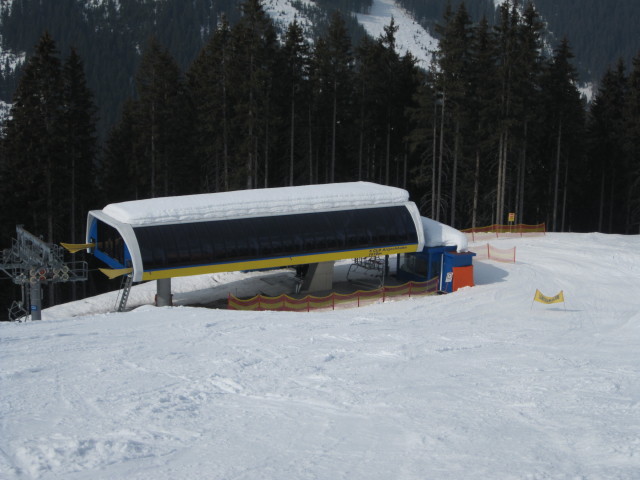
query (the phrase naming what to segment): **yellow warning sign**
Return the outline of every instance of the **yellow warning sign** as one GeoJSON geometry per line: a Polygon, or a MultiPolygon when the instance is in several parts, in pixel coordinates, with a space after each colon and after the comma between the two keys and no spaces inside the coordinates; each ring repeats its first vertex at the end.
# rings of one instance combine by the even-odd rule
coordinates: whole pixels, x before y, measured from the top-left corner
{"type": "Polygon", "coordinates": [[[534,300],[544,304],[563,303],[564,299],[563,291],[562,290],[556,295],[552,297],[548,297],[544,295],[538,290],[536,290],[534,300]]]}

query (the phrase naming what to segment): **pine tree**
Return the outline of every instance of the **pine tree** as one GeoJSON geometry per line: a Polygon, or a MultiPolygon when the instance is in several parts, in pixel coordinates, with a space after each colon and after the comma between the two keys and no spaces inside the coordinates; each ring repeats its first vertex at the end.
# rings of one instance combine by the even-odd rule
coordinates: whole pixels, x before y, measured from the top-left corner
{"type": "MultiPolygon", "coordinates": [[[[0,192],[5,200],[0,219],[4,235],[8,236],[17,224],[25,224],[28,230],[44,235],[47,242],[54,243],[64,240],[76,241],[84,230],[83,220],[94,199],[94,163],[96,150],[95,129],[95,107],[85,79],[82,61],[73,49],[63,67],[55,43],[50,34],[44,33],[27,63],[14,96],[10,119],[6,124],[2,141],[0,167],[0,192]]],[[[53,306],[55,289],[53,285],[49,288],[49,304],[53,306]]]]}
{"type": "Polygon", "coordinates": [[[140,66],[136,75],[136,86],[138,97],[135,103],[137,126],[137,141],[141,148],[141,157],[139,158],[138,171],[144,178],[148,179],[146,195],[153,197],[184,193],[190,189],[190,175],[195,179],[198,175],[192,175],[192,167],[183,145],[188,128],[186,124],[184,87],[181,71],[172,56],[152,37],[142,56],[140,66]]]}
{"type": "Polygon", "coordinates": [[[531,163],[532,145],[536,145],[535,136],[536,118],[543,114],[536,108],[539,104],[540,79],[543,69],[543,52],[542,33],[544,26],[539,15],[532,2],[528,1],[525,6],[517,28],[518,40],[518,51],[515,61],[513,74],[515,127],[516,164],[515,181],[515,197],[512,204],[513,211],[518,219],[523,220],[525,213],[526,198],[527,172],[531,163]]]}
{"type": "Polygon", "coordinates": [[[591,197],[598,199],[598,204],[594,206],[598,219],[597,230],[603,232],[624,232],[624,228],[620,219],[620,205],[627,199],[626,190],[620,184],[626,178],[628,172],[624,152],[624,108],[627,91],[627,82],[624,63],[620,60],[615,70],[611,69],[606,72],[591,107],[588,136],[589,144],[590,169],[594,177],[593,192],[598,194],[591,197]]]}
{"type": "Polygon", "coordinates": [[[408,148],[413,157],[417,157],[417,165],[411,170],[412,178],[410,185],[418,191],[417,198],[417,203],[421,211],[426,211],[430,207],[430,218],[436,218],[436,182],[437,176],[438,104],[436,96],[435,83],[432,77],[435,71],[432,67],[429,72],[418,76],[418,83],[414,97],[414,105],[407,108],[407,115],[411,124],[411,128],[407,137],[409,143],[408,148]]]}
{"type": "Polygon", "coordinates": [[[272,22],[265,12],[259,0],[247,0],[241,5],[242,17],[232,30],[232,52],[229,74],[233,88],[232,95],[235,107],[233,120],[239,139],[237,146],[236,160],[240,165],[245,164],[239,171],[245,179],[245,188],[258,188],[259,158],[262,152],[264,186],[268,185],[269,171],[270,131],[270,111],[273,82],[273,65],[277,48],[275,29],[272,22]]]}
{"type": "Polygon", "coordinates": [[[545,124],[549,127],[547,138],[554,138],[553,156],[554,160],[547,170],[553,180],[553,186],[550,190],[553,201],[550,206],[552,222],[551,231],[564,231],[566,198],[568,182],[568,174],[571,163],[570,158],[580,158],[580,140],[583,134],[584,114],[579,92],[576,86],[578,76],[577,71],[571,63],[573,56],[567,38],[563,40],[555,50],[541,83],[544,97],[544,109],[546,116],[545,124]],[[562,189],[565,199],[560,206],[560,177],[564,177],[562,189]]]}
{"type": "Polygon", "coordinates": [[[69,227],[70,241],[75,243],[78,239],[84,237],[86,212],[95,205],[95,159],[97,151],[96,128],[96,118],[97,108],[93,101],[93,95],[87,86],[84,70],[84,63],[73,48],[63,67],[63,109],[62,116],[64,136],[64,160],[68,171],[67,180],[59,186],[69,194],[69,227]]]}
{"type": "Polygon", "coordinates": [[[516,4],[508,0],[499,7],[500,20],[495,28],[498,42],[498,75],[501,85],[498,100],[500,108],[500,123],[498,127],[499,138],[498,143],[498,158],[495,205],[495,220],[497,224],[503,222],[506,203],[507,171],[510,146],[518,112],[514,103],[514,72],[516,68],[519,15],[516,4]]]}
{"type": "Polygon", "coordinates": [[[640,115],[640,52],[634,58],[632,64],[632,69],[628,81],[629,90],[624,112],[625,118],[625,151],[630,163],[629,167],[630,179],[630,184],[628,208],[629,208],[627,221],[628,229],[628,233],[640,231],[640,115]]]}
{"type": "Polygon", "coordinates": [[[138,156],[136,148],[137,140],[137,124],[134,100],[130,99],[123,104],[121,119],[111,130],[106,140],[99,170],[99,179],[100,191],[105,203],[113,203],[141,198],[143,198],[145,192],[140,191],[140,181],[136,167],[138,156]]]}
{"type": "MultiPolygon", "coordinates": [[[[354,61],[352,52],[351,41],[346,29],[345,22],[341,14],[336,11],[333,15],[326,35],[317,40],[314,52],[315,72],[314,70],[317,101],[320,106],[319,115],[328,139],[328,152],[326,166],[327,172],[325,181],[332,182],[336,181],[338,148],[343,145],[341,158],[347,157],[344,150],[350,131],[351,114],[350,105],[352,96],[353,74],[354,61]]],[[[341,165],[345,171],[349,165],[341,165]]]]}
{"type": "MultiPolygon", "coordinates": [[[[438,29],[441,36],[438,53],[438,62],[440,69],[439,82],[438,86],[442,96],[443,107],[441,111],[443,126],[446,118],[450,118],[454,128],[453,151],[451,162],[451,197],[450,224],[455,226],[456,218],[457,181],[458,165],[462,151],[462,132],[465,127],[467,107],[468,89],[471,75],[470,66],[470,60],[472,37],[471,22],[463,2],[454,14],[448,9],[444,24],[438,29]]],[[[444,155],[444,148],[441,144],[440,155],[444,155]]]]}
{"type": "Polygon", "coordinates": [[[12,202],[11,208],[4,208],[2,222],[4,228],[13,229],[16,223],[26,224],[28,229],[45,234],[48,242],[60,237],[64,217],[69,211],[59,212],[58,207],[64,204],[64,190],[56,187],[65,181],[64,157],[64,144],[62,127],[63,99],[63,85],[61,64],[55,43],[49,34],[45,32],[35,48],[35,52],[26,63],[18,87],[14,96],[10,119],[6,125],[3,141],[2,196],[12,202]]]}
{"type": "Polygon", "coordinates": [[[367,35],[360,42],[356,50],[355,59],[355,65],[354,88],[356,101],[354,107],[356,113],[357,133],[357,156],[358,157],[356,179],[361,180],[374,178],[374,172],[369,168],[376,163],[372,157],[373,147],[380,139],[377,122],[380,116],[378,112],[379,100],[378,91],[381,87],[378,82],[379,78],[380,59],[382,47],[379,41],[375,41],[367,35]]]}
{"type": "Polygon", "coordinates": [[[471,84],[469,96],[469,115],[471,142],[473,149],[473,192],[471,202],[471,214],[470,223],[471,227],[476,227],[481,218],[488,225],[491,221],[491,216],[486,216],[489,209],[480,198],[488,198],[489,189],[487,161],[492,148],[493,132],[498,113],[496,109],[496,99],[499,87],[496,80],[496,43],[487,21],[484,17],[475,28],[471,50],[471,84]]]}
{"type": "Polygon", "coordinates": [[[289,158],[288,185],[294,185],[296,177],[295,168],[297,161],[302,152],[299,152],[297,147],[299,134],[299,127],[302,123],[300,119],[300,112],[306,111],[305,104],[309,103],[306,98],[309,94],[308,78],[310,71],[310,51],[308,43],[304,38],[302,29],[298,22],[294,19],[287,30],[282,48],[283,64],[283,74],[281,88],[286,92],[287,103],[290,107],[288,116],[289,132],[289,158]]]}
{"type": "Polygon", "coordinates": [[[219,25],[191,67],[188,73],[188,88],[191,104],[195,111],[194,132],[194,154],[201,159],[202,185],[203,191],[228,191],[230,186],[230,131],[231,103],[230,92],[231,88],[230,79],[231,31],[225,15],[219,25]]]}

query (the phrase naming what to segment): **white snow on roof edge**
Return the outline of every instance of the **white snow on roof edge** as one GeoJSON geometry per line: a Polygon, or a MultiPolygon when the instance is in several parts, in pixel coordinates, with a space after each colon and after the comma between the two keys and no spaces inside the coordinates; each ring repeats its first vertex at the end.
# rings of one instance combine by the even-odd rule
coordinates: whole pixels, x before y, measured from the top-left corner
{"type": "Polygon", "coordinates": [[[119,222],[138,226],[156,224],[166,224],[190,221],[198,221],[270,215],[300,213],[406,203],[409,199],[409,193],[403,189],[366,182],[347,182],[339,183],[234,191],[147,199],[109,204],[102,211],[119,222]]]}
{"type": "Polygon", "coordinates": [[[425,238],[425,247],[450,246],[456,246],[458,252],[466,252],[468,249],[468,241],[465,234],[449,226],[426,217],[421,217],[425,238]]]}

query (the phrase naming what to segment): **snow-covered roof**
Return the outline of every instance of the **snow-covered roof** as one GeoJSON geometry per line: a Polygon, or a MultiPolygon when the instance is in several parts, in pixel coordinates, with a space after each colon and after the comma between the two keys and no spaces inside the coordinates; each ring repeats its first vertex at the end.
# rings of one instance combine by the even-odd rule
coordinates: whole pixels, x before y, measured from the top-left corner
{"type": "Polygon", "coordinates": [[[148,199],[109,204],[102,211],[119,222],[136,226],[157,224],[224,219],[270,215],[287,214],[399,204],[405,203],[410,199],[407,190],[366,182],[339,183],[247,190],[148,199]]]}

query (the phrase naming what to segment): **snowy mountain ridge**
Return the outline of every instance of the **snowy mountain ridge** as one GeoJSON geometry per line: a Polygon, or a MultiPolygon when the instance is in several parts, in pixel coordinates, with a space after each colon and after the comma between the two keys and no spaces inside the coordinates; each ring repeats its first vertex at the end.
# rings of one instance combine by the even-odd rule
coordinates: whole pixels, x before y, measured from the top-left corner
{"type": "MultiPolygon", "coordinates": [[[[409,52],[415,57],[422,68],[427,69],[431,62],[431,58],[438,45],[437,40],[412,17],[406,10],[402,8],[393,0],[374,0],[368,14],[351,12],[372,38],[379,38],[384,32],[384,27],[389,25],[392,18],[398,27],[396,42],[396,47],[399,54],[404,54],[409,52]]],[[[310,22],[294,5],[299,2],[292,0],[264,0],[265,10],[282,30],[295,19],[309,30],[310,22]]],[[[311,5],[315,4],[310,0],[306,0],[304,4],[311,5]]]]}

